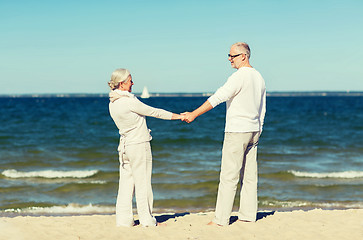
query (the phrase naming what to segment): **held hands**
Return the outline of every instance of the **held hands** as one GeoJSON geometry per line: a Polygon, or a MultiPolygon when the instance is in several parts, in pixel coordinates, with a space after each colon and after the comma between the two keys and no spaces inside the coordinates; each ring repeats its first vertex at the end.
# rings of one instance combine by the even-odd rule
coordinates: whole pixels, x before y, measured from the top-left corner
{"type": "Polygon", "coordinates": [[[176,120],[180,119],[182,121],[186,121],[184,122],[191,123],[197,116],[191,112],[185,112],[183,113],[177,114],[173,114],[172,116],[172,120],[176,120]]]}
{"type": "Polygon", "coordinates": [[[187,122],[187,123],[191,123],[196,117],[197,116],[192,113],[194,112],[183,112],[185,113],[181,113],[182,119],[180,120],[187,122]]]}

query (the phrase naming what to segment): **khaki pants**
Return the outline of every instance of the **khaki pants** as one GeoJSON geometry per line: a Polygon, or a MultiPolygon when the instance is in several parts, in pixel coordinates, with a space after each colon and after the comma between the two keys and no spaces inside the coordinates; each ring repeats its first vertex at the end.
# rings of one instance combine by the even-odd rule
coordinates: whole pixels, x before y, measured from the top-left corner
{"type": "Polygon", "coordinates": [[[241,181],[240,203],[238,215],[239,220],[252,221],[256,221],[257,211],[257,147],[259,136],[259,132],[250,132],[246,133],[225,133],[225,136],[223,146],[220,179],[218,191],[214,222],[220,225],[228,225],[233,206],[236,191],[239,181],[241,181]]]}
{"type": "Polygon", "coordinates": [[[116,226],[132,226],[134,223],[132,205],[133,195],[135,191],[137,210],[141,226],[156,226],[156,219],[152,216],[153,200],[153,196],[151,184],[152,162],[152,155],[149,141],[143,143],[124,146],[123,151],[119,151],[120,167],[120,171],[119,186],[116,207],[116,226]]]}

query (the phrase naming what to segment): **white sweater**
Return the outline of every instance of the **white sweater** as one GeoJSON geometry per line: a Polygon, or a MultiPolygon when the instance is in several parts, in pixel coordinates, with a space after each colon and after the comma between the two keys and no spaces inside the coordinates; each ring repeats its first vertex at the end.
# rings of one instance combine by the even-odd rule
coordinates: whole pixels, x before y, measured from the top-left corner
{"type": "Polygon", "coordinates": [[[227,108],[226,113],[226,119],[225,132],[253,132],[257,131],[262,132],[266,108],[266,92],[264,80],[259,72],[253,68],[247,67],[242,67],[230,76],[225,84],[215,92],[215,94],[208,98],[209,103],[214,107],[221,103],[226,101],[227,108]]]}
{"type": "Polygon", "coordinates": [[[124,145],[135,144],[150,141],[152,138],[150,134],[150,130],[147,128],[145,116],[148,116],[167,120],[171,120],[172,116],[172,113],[164,110],[151,107],[145,104],[140,101],[132,94],[126,91],[116,90],[109,92],[110,99],[109,108],[110,114],[116,125],[119,130],[120,135],[124,145]]]}

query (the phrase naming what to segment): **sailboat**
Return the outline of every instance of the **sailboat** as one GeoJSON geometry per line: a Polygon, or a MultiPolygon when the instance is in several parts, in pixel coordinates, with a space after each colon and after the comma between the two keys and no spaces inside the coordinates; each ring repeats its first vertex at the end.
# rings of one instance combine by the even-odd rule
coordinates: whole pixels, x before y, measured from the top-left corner
{"type": "Polygon", "coordinates": [[[150,95],[146,86],[144,86],[142,93],[140,97],[143,98],[149,98],[150,96],[150,95]]]}

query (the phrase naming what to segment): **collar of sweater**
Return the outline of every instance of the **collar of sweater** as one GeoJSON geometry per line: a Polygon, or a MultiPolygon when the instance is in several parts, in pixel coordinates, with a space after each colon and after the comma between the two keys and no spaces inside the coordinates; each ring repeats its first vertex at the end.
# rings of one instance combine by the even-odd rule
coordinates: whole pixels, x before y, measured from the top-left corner
{"type": "Polygon", "coordinates": [[[122,97],[135,97],[134,94],[127,92],[129,91],[124,91],[118,89],[110,91],[109,96],[111,102],[113,102],[117,100],[122,97]]]}

